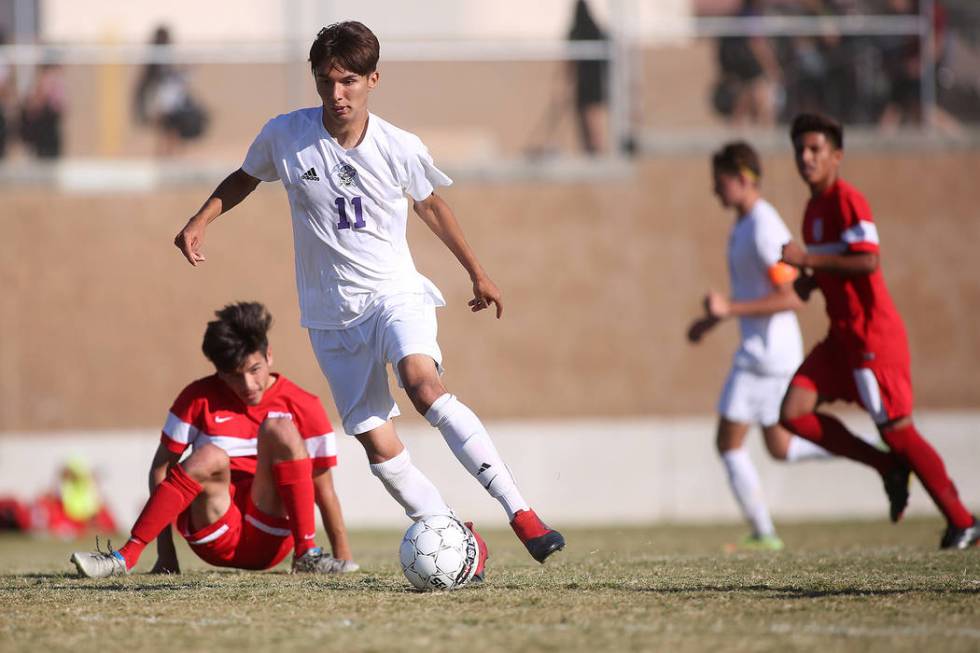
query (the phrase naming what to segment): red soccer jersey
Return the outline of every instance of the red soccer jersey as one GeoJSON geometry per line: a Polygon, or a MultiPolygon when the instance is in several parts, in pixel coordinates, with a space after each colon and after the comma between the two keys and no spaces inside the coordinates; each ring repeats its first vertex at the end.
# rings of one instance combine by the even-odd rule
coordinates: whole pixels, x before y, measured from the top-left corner
{"type": "MultiPolygon", "coordinates": [[[[845,276],[822,272],[815,273],[815,278],[825,298],[827,313],[830,319],[830,337],[844,346],[850,363],[855,367],[865,367],[876,362],[904,362],[908,360],[907,338],[903,322],[891,299],[880,268],[868,275],[845,276]]],[[[803,238],[809,252],[820,254],[839,254],[847,252],[879,252],[878,234],[867,200],[852,186],[839,178],[830,188],[818,197],[811,198],[806,208],[803,225],[803,238]]]]}
{"type": "Polygon", "coordinates": [[[231,469],[255,474],[256,468],[257,437],[260,425],[268,417],[291,417],[304,441],[315,470],[336,466],[336,442],[332,426],[318,397],[302,389],[281,375],[275,374],[276,380],[263,396],[260,405],[248,406],[215,374],[193,382],[180,393],[170,410],[161,437],[162,443],[172,452],[180,454],[189,446],[199,446],[209,443],[222,448],[229,455],[231,469]]]}

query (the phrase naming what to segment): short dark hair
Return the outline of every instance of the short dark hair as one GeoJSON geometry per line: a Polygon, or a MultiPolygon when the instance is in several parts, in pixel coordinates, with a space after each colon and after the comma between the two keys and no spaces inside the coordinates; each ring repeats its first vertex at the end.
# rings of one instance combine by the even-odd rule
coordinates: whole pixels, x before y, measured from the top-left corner
{"type": "Polygon", "coordinates": [[[373,32],[359,21],[346,21],[332,24],[320,30],[310,49],[309,60],[313,71],[326,62],[332,62],[333,66],[340,67],[360,75],[368,75],[376,70],[380,52],[380,44],[373,32]]]}
{"type": "Polygon", "coordinates": [[[801,113],[794,118],[790,131],[791,140],[795,143],[798,137],[806,133],[816,132],[824,134],[828,141],[837,149],[843,149],[844,143],[843,127],[840,122],[826,115],[813,113],[801,113]]]}
{"type": "Polygon", "coordinates": [[[734,141],[726,144],[712,156],[712,168],[714,172],[737,175],[749,173],[758,181],[762,176],[762,169],[758,154],[754,148],[745,141],[734,141]]]}
{"type": "Polygon", "coordinates": [[[215,312],[217,320],[210,321],[207,325],[202,344],[202,352],[215,366],[220,372],[233,372],[239,369],[248,357],[257,352],[267,355],[268,349],[268,331],[272,324],[272,316],[263,304],[256,302],[240,302],[231,304],[215,312]]]}

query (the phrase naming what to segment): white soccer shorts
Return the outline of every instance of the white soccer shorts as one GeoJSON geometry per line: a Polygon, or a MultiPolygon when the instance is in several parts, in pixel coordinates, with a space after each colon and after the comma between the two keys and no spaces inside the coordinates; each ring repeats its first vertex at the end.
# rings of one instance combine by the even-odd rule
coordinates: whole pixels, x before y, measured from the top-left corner
{"type": "Polygon", "coordinates": [[[727,378],[718,403],[718,413],[729,421],[747,424],[758,424],[767,427],[778,423],[781,403],[792,377],[792,373],[783,375],[766,375],[739,368],[732,368],[727,378]]]}
{"type": "Polygon", "coordinates": [[[390,392],[387,365],[391,365],[401,387],[396,364],[409,354],[422,354],[433,358],[441,374],[442,354],[437,342],[437,324],[435,308],[423,295],[404,294],[385,300],[366,320],[350,328],[337,330],[309,329],[309,336],[320,367],[328,382],[345,431],[354,436],[378,427],[401,413],[390,392]]]}

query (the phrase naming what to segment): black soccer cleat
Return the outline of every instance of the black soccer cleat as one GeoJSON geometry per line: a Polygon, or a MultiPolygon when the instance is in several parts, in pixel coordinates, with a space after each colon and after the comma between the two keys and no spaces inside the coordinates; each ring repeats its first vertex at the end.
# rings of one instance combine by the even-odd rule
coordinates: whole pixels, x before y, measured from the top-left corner
{"type": "Polygon", "coordinates": [[[956,528],[951,525],[947,527],[940,544],[940,549],[964,550],[971,547],[980,545],[980,523],[975,517],[973,523],[968,527],[961,529],[956,528]]]}
{"type": "Polygon", "coordinates": [[[536,561],[543,564],[550,555],[565,548],[565,538],[557,531],[551,530],[539,537],[531,538],[524,542],[526,549],[536,561]]]}
{"type": "Polygon", "coordinates": [[[529,508],[516,512],[510,524],[515,533],[535,560],[543,564],[549,556],[565,547],[565,539],[560,533],[544,524],[533,510],[529,508]]]}
{"type": "Polygon", "coordinates": [[[900,464],[882,475],[883,484],[890,503],[889,515],[892,522],[896,523],[901,520],[909,500],[909,487],[911,475],[911,470],[903,464],[900,464]]]}

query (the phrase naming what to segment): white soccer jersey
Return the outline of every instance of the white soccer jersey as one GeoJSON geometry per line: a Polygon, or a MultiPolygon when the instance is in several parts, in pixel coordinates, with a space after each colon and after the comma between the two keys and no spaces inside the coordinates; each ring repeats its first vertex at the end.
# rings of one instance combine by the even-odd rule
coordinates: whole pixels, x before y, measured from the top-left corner
{"type": "Polygon", "coordinates": [[[408,204],[406,194],[419,201],[429,197],[436,186],[452,184],[451,179],[435,167],[422,140],[370,113],[363,141],[353,149],[342,148],[322,124],[322,106],[283,114],[267,122],[249,149],[242,167],[247,174],[264,181],[281,180],[288,194],[292,217],[295,253],[295,267],[302,325],[307,328],[340,329],[355,325],[367,317],[385,298],[404,293],[420,294],[437,307],[445,304],[438,288],[416,270],[406,240],[408,204]]]}
{"type": "MultiPolygon", "coordinates": [[[[768,272],[781,258],[783,245],[791,240],[790,233],[776,210],[765,200],[759,199],[745,216],[736,223],[731,232],[728,249],[728,259],[733,301],[742,301],[758,299],[772,292],[773,285],[768,272]]],[[[783,311],[769,316],[748,316],[739,318],[741,342],[734,358],[734,366],[763,374],[786,374],[795,371],[802,360],[802,338],[794,311],[783,311]]]]}

